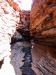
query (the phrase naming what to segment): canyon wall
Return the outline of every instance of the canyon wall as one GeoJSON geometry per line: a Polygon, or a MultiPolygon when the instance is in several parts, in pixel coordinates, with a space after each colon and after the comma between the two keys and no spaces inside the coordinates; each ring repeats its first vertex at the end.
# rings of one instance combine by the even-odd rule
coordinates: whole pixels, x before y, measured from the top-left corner
{"type": "MultiPolygon", "coordinates": [[[[20,68],[21,67],[23,63],[22,62],[24,55],[25,54],[21,51],[25,48],[23,47],[27,47],[27,48],[31,46],[31,44],[28,42],[21,42],[26,40],[29,41],[31,40],[32,45],[31,53],[32,55],[32,69],[36,74],[37,75],[56,75],[56,0],[33,0],[32,8],[31,11],[25,11],[27,10],[23,11],[25,10],[22,11],[19,6],[15,0],[2,0],[2,1],[0,0],[0,25],[1,23],[0,28],[0,73],[1,75],[10,73],[10,75],[18,75],[18,74],[22,75],[22,71],[21,73],[20,68]],[[3,64],[1,68],[1,63],[3,64]],[[30,29],[29,31],[29,27],[30,25],[30,29]],[[10,62],[11,60],[11,64],[10,62]]],[[[21,1],[16,0],[20,3],[21,1]]]]}
{"type": "Polygon", "coordinates": [[[49,0],[34,0],[34,2],[32,6],[31,12],[30,16],[31,14],[30,19],[31,22],[30,27],[30,33],[32,37],[33,35],[35,39],[40,42],[44,44],[56,46],[56,0],[51,0],[53,1],[49,0]]]}
{"type": "Polygon", "coordinates": [[[32,61],[33,59],[32,65],[32,69],[35,71],[36,75],[56,75],[56,0],[34,0],[34,2],[33,2],[31,11],[30,16],[30,35],[33,36],[33,41],[35,42],[32,42],[32,51],[31,49],[32,57],[32,61]]]}
{"type": "Polygon", "coordinates": [[[0,0],[0,75],[7,75],[8,74],[13,75],[11,74],[15,75],[14,67],[13,66],[10,62],[11,61],[10,57],[11,53],[11,45],[10,42],[11,44],[11,39],[16,30],[16,27],[20,19],[19,16],[19,12],[15,11],[13,8],[13,6],[12,8],[6,0],[0,0]]]}
{"type": "MultiPolygon", "coordinates": [[[[29,36],[30,38],[30,32],[29,28],[30,22],[30,11],[24,11],[23,9],[23,11],[20,9],[18,3],[13,0],[0,0],[0,75],[22,75],[22,71],[20,70],[20,66],[21,68],[24,62],[21,61],[24,60],[23,56],[24,58],[23,48],[27,47],[27,48],[31,46],[32,45],[28,42],[25,42],[25,40],[30,40],[29,36]]],[[[20,1],[19,2],[20,4],[20,1]]]]}
{"type": "Polygon", "coordinates": [[[19,20],[19,13],[17,12],[11,7],[10,6],[5,0],[1,0],[3,1],[0,0],[0,61],[1,60],[7,55],[8,55],[11,50],[10,47],[11,38],[15,32],[16,30],[16,25],[18,24],[19,20]]]}
{"type": "Polygon", "coordinates": [[[18,3],[10,0],[1,0],[3,1],[0,0],[0,21],[1,25],[0,26],[0,38],[1,36],[0,48],[1,48],[0,52],[1,56],[0,54],[0,60],[1,60],[7,55],[5,54],[9,55],[4,51],[11,51],[10,44],[14,38],[15,38],[14,42],[16,39],[20,39],[18,40],[23,39],[26,37],[26,39],[30,37],[30,32],[29,34],[30,30],[29,32],[30,18],[30,11],[23,11],[25,10],[21,11],[18,4],[16,4],[18,3]],[[13,38],[12,40],[10,39],[13,38]]]}

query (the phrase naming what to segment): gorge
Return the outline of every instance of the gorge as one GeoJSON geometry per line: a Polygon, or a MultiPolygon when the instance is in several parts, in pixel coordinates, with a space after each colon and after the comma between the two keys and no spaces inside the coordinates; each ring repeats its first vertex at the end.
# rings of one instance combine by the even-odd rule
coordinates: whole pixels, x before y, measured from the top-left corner
{"type": "Polygon", "coordinates": [[[11,75],[56,75],[56,0],[25,0],[27,1],[23,0],[0,0],[0,75],[8,75],[6,74],[11,75]]]}

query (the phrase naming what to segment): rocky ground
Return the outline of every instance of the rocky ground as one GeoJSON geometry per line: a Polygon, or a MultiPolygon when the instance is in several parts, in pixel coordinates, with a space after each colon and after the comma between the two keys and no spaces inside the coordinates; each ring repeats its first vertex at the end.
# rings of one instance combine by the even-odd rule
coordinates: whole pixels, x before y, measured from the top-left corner
{"type": "Polygon", "coordinates": [[[25,53],[23,52],[25,48],[25,51],[28,50],[26,48],[32,47],[30,46],[32,45],[28,42],[24,41],[20,42],[18,42],[14,43],[11,47],[12,51],[11,49],[11,64],[13,65],[16,75],[22,75],[22,72],[20,68],[22,67],[24,63],[23,60],[25,60],[24,55],[25,57],[25,53]]]}

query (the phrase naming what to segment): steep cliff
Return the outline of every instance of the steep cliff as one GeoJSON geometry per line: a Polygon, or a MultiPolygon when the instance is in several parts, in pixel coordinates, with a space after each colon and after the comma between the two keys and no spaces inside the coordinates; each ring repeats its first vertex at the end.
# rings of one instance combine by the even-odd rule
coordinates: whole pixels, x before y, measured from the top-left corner
{"type": "Polygon", "coordinates": [[[32,65],[32,69],[35,71],[36,75],[56,75],[56,48],[53,48],[42,44],[36,43],[37,44],[33,44],[31,52],[32,54],[32,62],[33,60],[32,65]]]}
{"type": "Polygon", "coordinates": [[[11,53],[11,47],[10,42],[11,44],[11,38],[15,32],[16,30],[16,25],[18,24],[19,20],[19,12],[15,11],[8,3],[6,0],[0,0],[0,75],[8,75],[6,74],[11,75],[13,75],[11,74],[15,75],[14,67],[13,66],[10,62],[11,61],[10,57],[11,53]]]}
{"type": "MultiPolygon", "coordinates": [[[[30,26],[30,11],[25,11],[20,9],[18,3],[17,5],[17,1],[16,3],[15,0],[0,0],[0,75],[22,75],[22,71],[20,70],[20,66],[21,68],[24,62],[21,61],[24,61],[25,58],[24,57],[25,53],[23,53],[23,49],[28,50],[29,50],[29,49],[31,46],[30,42],[28,42],[24,41],[29,39],[30,40],[29,36],[30,38],[29,24],[30,26]]],[[[27,71],[29,70],[26,70],[27,74],[28,72],[27,71]]],[[[28,55],[27,59],[29,57],[28,55]]],[[[27,67],[26,65],[26,67],[25,70],[27,67]]],[[[20,0],[17,0],[18,1],[20,0]]],[[[30,72],[29,73],[30,75],[30,72]]]]}
{"type": "Polygon", "coordinates": [[[31,11],[31,12],[30,16],[31,14],[30,19],[31,22],[30,27],[30,33],[32,37],[33,35],[35,39],[40,42],[48,45],[52,45],[56,46],[56,0],[34,0],[31,11]]]}
{"type": "Polygon", "coordinates": [[[56,45],[56,0],[34,0],[34,2],[33,2],[31,11],[30,16],[30,35],[33,36],[34,40],[32,42],[32,51],[31,49],[32,57],[32,61],[33,59],[32,65],[32,69],[35,71],[36,75],[56,75],[56,47],[55,49],[56,45]]]}
{"type": "Polygon", "coordinates": [[[4,0],[1,1],[1,0],[0,1],[0,60],[2,60],[5,56],[9,55],[9,54],[11,50],[10,46],[11,38],[15,32],[16,30],[16,25],[18,24],[19,20],[19,12],[17,12],[11,7],[9,6],[11,5],[7,4],[9,3],[4,0]]]}

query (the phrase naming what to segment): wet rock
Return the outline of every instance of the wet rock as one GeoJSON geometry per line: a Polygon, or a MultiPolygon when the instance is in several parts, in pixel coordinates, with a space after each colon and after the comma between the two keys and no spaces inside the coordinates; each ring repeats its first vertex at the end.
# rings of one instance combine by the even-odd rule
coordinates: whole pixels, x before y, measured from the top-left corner
{"type": "Polygon", "coordinates": [[[10,55],[11,61],[12,66],[13,65],[16,75],[19,75],[17,74],[22,75],[22,73],[20,69],[20,68],[23,64],[22,59],[23,61],[24,53],[22,52],[23,46],[22,42],[18,42],[14,44],[11,46],[11,57],[10,55]]]}
{"type": "MultiPolygon", "coordinates": [[[[20,67],[23,66],[24,62],[21,61],[25,60],[24,57],[25,53],[23,53],[23,48],[26,47],[30,47],[32,45],[28,42],[24,41],[25,42],[17,42],[13,44],[12,43],[11,50],[11,57],[10,55],[11,61],[12,66],[13,65],[16,75],[22,75],[22,71],[21,71],[20,67]]],[[[26,51],[27,51],[27,50],[26,49],[26,51]]]]}
{"type": "Polygon", "coordinates": [[[24,47],[23,50],[23,52],[27,52],[32,48],[30,47],[24,47]]]}
{"type": "Polygon", "coordinates": [[[30,18],[30,33],[32,37],[33,35],[36,40],[37,41],[43,43],[44,44],[51,45],[55,46],[54,45],[56,46],[56,13],[55,15],[56,11],[56,0],[51,0],[53,1],[49,0],[42,0],[44,1],[40,0],[34,0],[31,11],[30,18]]]}
{"type": "Polygon", "coordinates": [[[20,68],[22,72],[22,75],[37,75],[35,73],[31,68],[32,57],[31,56],[31,46],[29,47],[24,47],[23,50],[24,54],[25,53],[23,62],[24,62],[23,66],[21,67],[20,68]]]}

